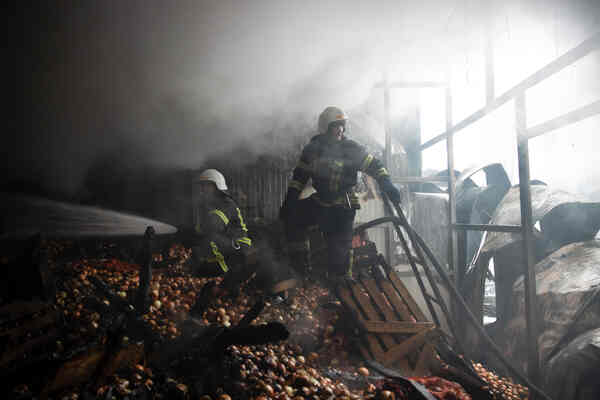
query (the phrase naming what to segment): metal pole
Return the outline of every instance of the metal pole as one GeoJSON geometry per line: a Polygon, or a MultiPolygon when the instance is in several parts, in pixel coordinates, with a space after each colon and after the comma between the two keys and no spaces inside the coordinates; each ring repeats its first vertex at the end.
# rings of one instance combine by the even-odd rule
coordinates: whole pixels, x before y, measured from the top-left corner
{"type": "Polygon", "coordinates": [[[149,295],[152,278],[153,255],[153,251],[155,239],[155,231],[153,227],[148,226],[145,232],[141,257],[141,261],[139,283],[139,287],[136,294],[135,305],[138,313],[142,314],[146,312],[149,305],[149,295]]]}
{"type": "MultiPolygon", "coordinates": [[[[449,269],[454,275],[454,283],[456,287],[460,289],[462,282],[462,267],[458,261],[457,235],[454,226],[456,223],[456,181],[454,173],[454,148],[453,133],[449,130],[452,126],[452,99],[450,86],[448,85],[445,90],[446,126],[446,130],[450,132],[447,138],[447,155],[448,177],[448,193],[449,197],[448,206],[448,263],[449,269]]],[[[450,318],[454,318],[456,328],[460,326],[461,317],[460,309],[454,301],[452,304],[453,314],[450,318]]],[[[461,335],[458,334],[456,340],[461,335]]]]}
{"type": "MultiPolygon", "coordinates": [[[[391,160],[392,145],[391,140],[391,127],[390,104],[390,89],[388,85],[388,81],[387,70],[384,73],[384,88],[383,92],[384,96],[384,119],[385,139],[384,162],[388,171],[392,171],[391,160]]],[[[385,231],[386,255],[390,265],[394,266],[393,255],[392,233],[390,228],[386,226],[385,231]]]]}
{"type": "Polygon", "coordinates": [[[530,395],[537,394],[539,398],[551,400],[539,387],[526,377],[506,359],[502,351],[492,340],[483,327],[481,322],[473,314],[469,307],[452,282],[444,269],[437,260],[432,252],[427,246],[423,240],[408,224],[405,218],[400,218],[400,209],[398,221],[405,229],[416,241],[419,247],[423,250],[442,279],[443,282],[449,290],[449,293],[454,296],[456,300],[461,307],[467,320],[475,327],[481,338],[483,338],[485,343],[492,351],[504,364],[510,372],[526,383],[530,390],[530,395]]]}
{"type": "Polygon", "coordinates": [[[526,136],[529,139],[545,134],[553,130],[559,129],[563,127],[594,116],[600,114],[600,99],[594,102],[574,110],[548,121],[527,129],[526,136]]]}
{"type": "Polygon", "coordinates": [[[390,101],[390,89],[388,83],[387,72],[384,77],[384,108],[385,140],[384,161],[387,169],[391,171],[391,153],[392,149],[391,136],[390,101]]]}
{"type": "Polygon", "coordinates": [[[515,98],[515,118],[517,134],[518,150],[519,178],[521,221],[523,240],[523,256],[525,263],[524,277],[525,291],[525,306],[527,330],[528,360],[528,374],[531,381],[535,384],[539,384],[539,366],[538,333],[536,317],[537,311],[535,268],[533,233],[533,223],[531,199],[529,158],[528,139],[523,136],[526,130],[526,114],[525,95],[521,94],[515,98]]]}
{"type": "MultiPolygon", "coordinates": [[[[520,94],[570,65],[594,51],[600,48],[600,30],[576,47],[570,50],[566,53],[545,66],[528,77],[501,95],[494,99],[492,103],[485,106],[459,122],[451,128],[453,132],[457,132],[476,122],[496,109],[500,107],[520,94]]],[[[445,139],[449,132],[447,131],[436,136],[420,146],[420,150],[424,150],[445,139]]]]}

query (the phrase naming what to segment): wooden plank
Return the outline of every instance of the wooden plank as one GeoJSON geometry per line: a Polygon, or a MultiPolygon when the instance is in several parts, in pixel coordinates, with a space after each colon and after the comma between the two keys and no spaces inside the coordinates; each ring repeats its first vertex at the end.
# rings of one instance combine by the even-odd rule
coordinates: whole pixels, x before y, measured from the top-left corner
{"type": "MultiPolygon", "coordinates": [[[[352,311],[355,315],[360,316],[362,312],[359,306],[355,302],[351,294],[349,289],[342,287],[336,287],[336,293],[344,305],[352,311]]],[[[364,336],[367,342],[368,342],[370,351],[375,359],[379,360],[383,359],[384,353],[383,347],[381,346],[374,334],[368,334],[364,336]]]]}
{"type": "Polygon", "coordinates": [[[411,311],[417,321],[422,322],[428,321],[427,320],[419,306],[416,303],[414,299],[406,287],[402,282],[397,276],[394,271],[390,271],[387,275],[402,298],[406,303],[408,307],[411,311]]]}
{"type": "Polygon", "coordinates": [[[409,353],[416,351],[419,347],[425,343],[425,342],[435,330],[433,329],[423,330],[422,332],[411,337],[400,344],[390,349],[385,355],[383,362],[384,365],[390,365],[400,359],[404,357],[409,353]]]}
{"type": "Polygon", "coordinates": [[[49,393],[67,387],[90,381],[99,364],[105,356],[106,351],[104,346],[96,346],[62,364],[52,377],[46,383],[41,393],[43,397],[49,393]]]}
{"type": "Polygon", "coordinates": [[[291,278],[291,279],[284,280],[279,282],[274,285],[269,289],[270,293],[277,293],[294,288],[298,285],[298,280],[296,279],[291,278]]]}
{"type": "MultiPolygon", "coordinates": [[[[394,321],[396,320],[394,312],[389,302],[387,301],[378,287],[374,279],[364,278],[362,282],[380,310],[385,316],[386,322],[382,324],[376,321],[369,321],[370,325],[364,325],[367,331],[372,332],[373,328],[379,330],[379,333],[397,333],[393,337],[397,343],[403,342],[406,338],[397,334],[414,334],[433,327],[433,323],[428,323],[404,322],[394,321]]],[[[399,298],[398,300],[399,304],[401,301],[399,298]]]]}
{"type": "Polygon", "coordinates": [[[100,365],[96,374],[98,379],[102,380],[114,374],[118,370],[125,367],[133,368],[142,358],[144,354],[144,345],[142,344],[132,343],[127,346],[113,350],[113,353],[107,355],[100,365]]]}
{"type": "Polygon", "coordinates": [[[420,353],[417,361],[415,366],[414,373],[417,376],[425,376],[431,374],[431,365],[434,358],[435,352],[433,345],[430,343],[425,343],[420,353]]]}
{"type": "Polygon", "coordinates": [[[416,318],[412,315],[408,307],[404,302],[399,296],[397,291],[389,281],[383,281],[383,280],[379,282],[382,289],[385,294],[392,305],[400,320],[412,322],[416,322],[416,318]]]}
{"type": "MultiPolygon", "coordinates": [[[[409,361],[406,357],[404,357],[399,360],[393,364],[394,369],[398,370],[402,375],[407,376],[414,376],[414,370],[411,365],[409,361]]],[[[388,366],[392,367],[392,364],[388,366]]]]}
{"type": "MultiPolygon", "coordinates": [[[[377,321],[383,321],[379,314],[375,309],[370,300],[366,291],[364,293],[361,289],[361,286],[357,283],[351,285],[353,296],[357,300],[367,317],[366,320],[377,321]]],[[[381,334],[380,337],[384,344],[388,350],[396,345],[396,343],[393,338],[390,334],[381,334]]]]}
{"type": "Polygon", "coordinates": [[[20,325],[13,328],[0,332],[0,336],[10,336],[11,338],[15,338],[24,335],[29,332],[41,329],[56,322],[58,318],[58,310],[53,310],[45,315],[35,319],[29,320],[20,325]]]}
{"type": "Polygon", "coordinates": [[[395,321],[387,321],[383,322],[377,321],[371,321],[361,320],[360,322],[363,328],[369,333],[408,334],[414,334],[434,327],[433,322],[417,322],[395,321]]]}
{"type": "Polygon", "coordinates": [[[361,345],[358,346],[360,352],[364,359],[372,359],[374,358],[365,346],[361,345]]]}
{"type": "Polygon", "coordinates": [[[384,316],[385,321],[392,321],[397,320],[391,307],[391,306],[382,294],[380,289],[377,286],[374,279],[370,278],[364,278],[361,280],[368,293],[375,303],[379,310],[384,316]]]}

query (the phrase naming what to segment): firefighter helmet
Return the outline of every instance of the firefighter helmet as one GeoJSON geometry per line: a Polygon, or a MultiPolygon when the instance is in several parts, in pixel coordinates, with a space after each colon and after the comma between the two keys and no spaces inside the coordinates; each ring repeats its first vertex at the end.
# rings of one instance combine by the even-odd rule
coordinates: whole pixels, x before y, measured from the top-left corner
{"type": "Polygon", "coordinates": [[[319,132],[323,134],[327,132],[330,124],[337,121],[347,121],[348,117],[344,111],[338,107],[333,106],[329,106],[321,113],[318,120],[318,124],[319,132]]]}
{"type": "Polygon", "coordinates": [[[226,183],[225,178],[222,173],[215,169],[207,169],[202,172],[195,180],[195,182],[210,181],[214,183],[219,190],[223,191],[228,189],[226,183]]]}

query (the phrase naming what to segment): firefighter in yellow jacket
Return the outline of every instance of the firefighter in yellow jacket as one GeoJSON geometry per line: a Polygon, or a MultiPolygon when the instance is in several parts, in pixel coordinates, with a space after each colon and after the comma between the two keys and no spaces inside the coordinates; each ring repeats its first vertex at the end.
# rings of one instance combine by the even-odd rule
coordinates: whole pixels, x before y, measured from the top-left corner
{"type": "Polygon", "coordinates": [[[207,169],[201,173],[194,183],[199,192],[199,201],[196,205],[197,221],[194,229],[195,237],[192,252],[193,267],[196,271],[206,275],[224,275],[225,277],[222,287],[231,294],[236,294],[240,283],[249,277],[253,271],[248,268],[248,259],[251,254],[252,244],[241,210],[233,199],[228,193],[225,178],[220,172],[214,169],[207,169]]]}
{"type": "Polygon", "coordinates": [[[327,243],[329,267],[329,276],[334,279],[352,274],[351,263],[352,259],[351,248],[353,225],[356,210],[360,208],[357,195],[353,191],[359,171],[366,173],[376,179],[381,188],[395,204],[400,202],[400,192],[392,183],[388,173],[381,162],[356,142],[345,137],[346,126],[348,118],[345,112],[337,107],[327,107],[320,115],[318,121],[319,134],[313,137],[303,150],[299,161],[293,172],[293,178],[289,184],[285,200],[280,210],[280,218],[285,222],[291,266],[302,275],[307,275],[310,270],[310,244],[306,230],[311,226],[318,225],[327,243]],[[316,193],[306,199],[299,200],[299,195],[310,178],[316,193]]]}

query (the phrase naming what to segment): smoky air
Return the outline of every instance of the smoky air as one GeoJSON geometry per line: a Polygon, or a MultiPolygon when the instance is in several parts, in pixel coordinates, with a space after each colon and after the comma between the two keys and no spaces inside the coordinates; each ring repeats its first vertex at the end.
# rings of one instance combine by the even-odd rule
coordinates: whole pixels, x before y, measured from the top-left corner
{"type": "MultiPolygon", "coordinates": [[[[16,29],[22,100],[16,103],[21,118],[14,133],[7,132],[2,160],[2,188],[37,192],[72,198],[80,197],[90,170],[106,164],[112,174],[127,174],[140,169],[187,170],[201,168],[208,158],[223,155],[239,163],[248,163],[261,154],[280,154],[315,133],[317,114],[327,105],[340,105],[350,112],[356,136],[384,143],[382,91],[373,87],[388,69],[390,79],[409,81],[437,81],[445,79],[449,64],[466,84],[477,87],[477,74],[483,71],[475,57],[487,16],[476,2],[444,1],[411,2],[407,1],[318,1],[284,2],[263,0],[250,2],[228,1],[199,1],[55,2],[29,7],[21,6],[17,13],[23,23],[16,29]],[[241,145],[246,151],[231,158],[231,152],[241,145]]],[[[494,5],[494,37],[500,39],[523,34],[519,26],[554,26],[548,37],[558,56],[597,30],[599,7],[592,1],[577,1],[577,7],[568,7],[558,0],[549,5],[509,2],[494,5]]],[[[589,81],[578,75],[576,83],[585,97],[600,90],[583,83],[589,81]]],[[[419,94],[410,91],[400,96],[401,103],[423,101],[419,94]]],[[[597,118],[584,131],[599,130],[597,118]]],[[[589,182],[594,172],[584,173],[581,182],[589,182]]],[[[521,72],[523,77],[535,70],[521,72]]]]}

